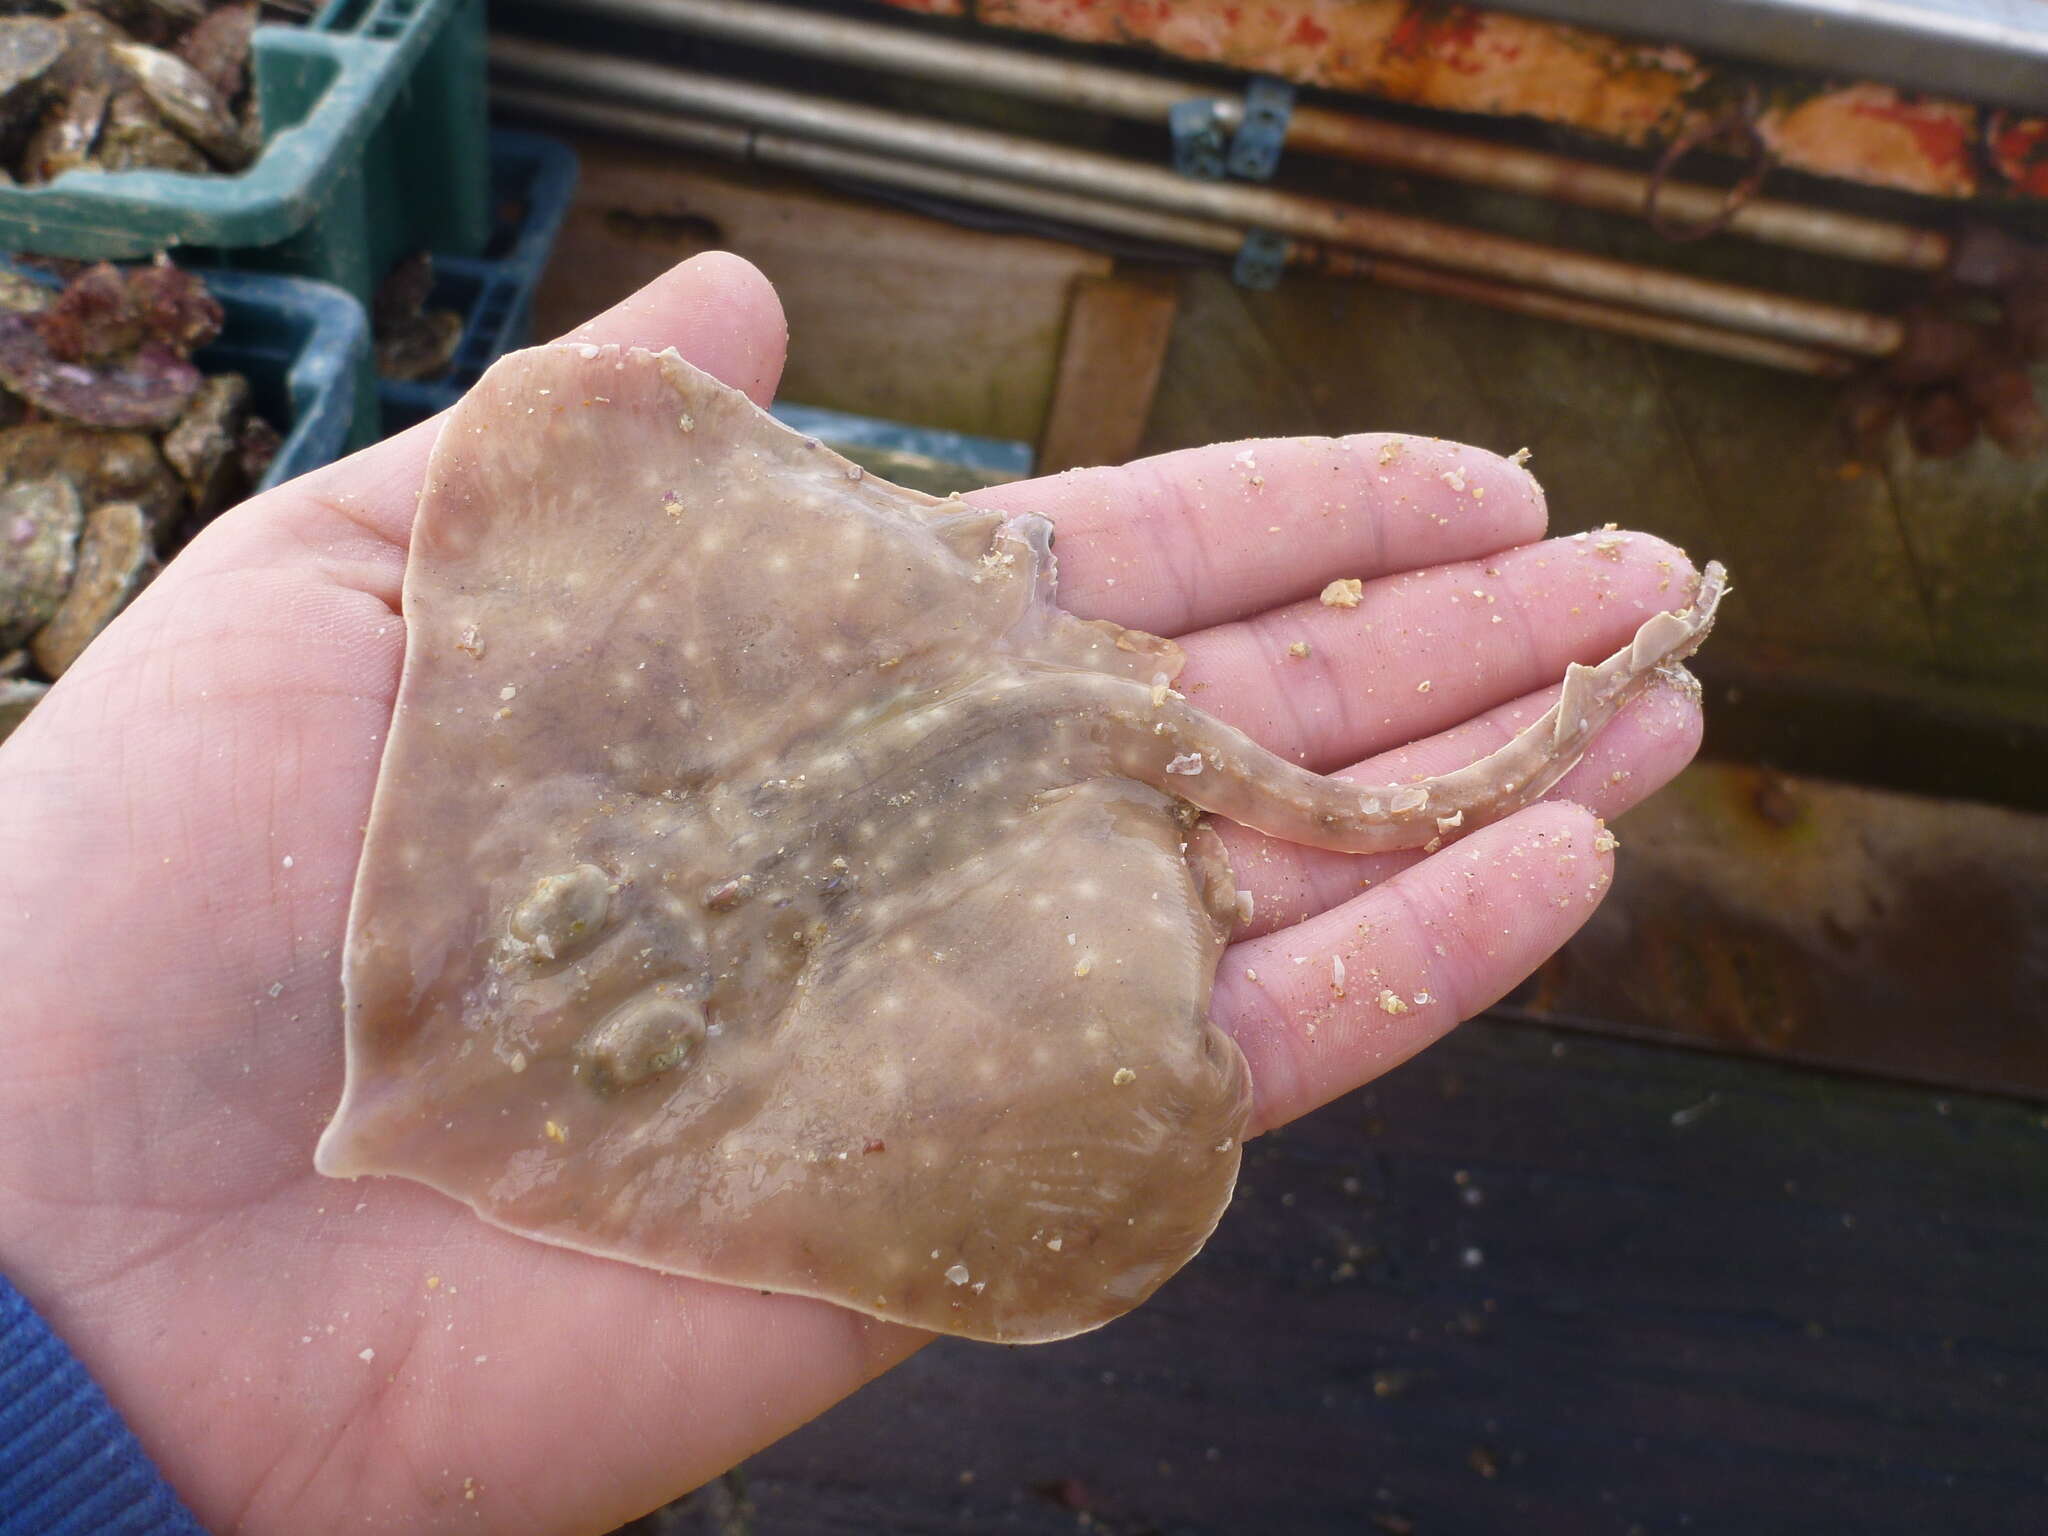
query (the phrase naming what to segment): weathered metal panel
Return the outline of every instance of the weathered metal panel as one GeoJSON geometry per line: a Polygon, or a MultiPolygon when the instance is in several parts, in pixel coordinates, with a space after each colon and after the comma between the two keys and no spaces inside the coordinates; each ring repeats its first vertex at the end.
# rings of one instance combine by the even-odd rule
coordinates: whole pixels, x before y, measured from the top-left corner
{"type": "MultiPolygon", "coordinates": [[[[1171,56],[1456,112],[1539,119],[1630,145],[1659,144],[1711,120],[1755,86],[1757,134],[1783,164],[1808,173],[1943,198],[2048,196],[2048,119],[1867,81],[1773,76],[1767,84],[1669,41],[1628,39],[1570,25],[1471,6],[1412,0],[979,0],[972,14],[986,25],[1049,34],[1074,42],[1147,46],[1171,56]]],[[[1894,60],[1895,50],[1819,54],[1815,67],[1855,68],[1859,59],[1894,60]]],[[[1691,5],[1656,11],[1659,34],[1682,35],[1677,18],[1703,16],[1715,6],[1691,5]]],[[[962,16],[962,0],[881,0],[900,9],[962,16]]],[[[1999,101],[2002,72],[1987,69],[1981,92],[1966,91],[1971,72],[1961,70],[1957,90],[1999,101]]],[[[1754,0],[1725,8],[1731,16],[1789,9],[1796,0],[1754,0]]],[[[2048,94],[2048,62],[2029,62],[2027,101],[2048,94]]],[[[2048,50],[2048,20],[2034,19],[2023,36],[2048,50]]],[[[1929,46],[1925,57],[1965,59],[1975,55],[1929,46]]],[[[1607,4],[1597,9],[1641,19],[1640,7],[1607,4]]],[[[1934,7],[1916,3],[1903,8],[1933,24],[1934,7]]],[[[1995,0],[1970,0],[1965,9],[1995,9],[1995,0]]]]}

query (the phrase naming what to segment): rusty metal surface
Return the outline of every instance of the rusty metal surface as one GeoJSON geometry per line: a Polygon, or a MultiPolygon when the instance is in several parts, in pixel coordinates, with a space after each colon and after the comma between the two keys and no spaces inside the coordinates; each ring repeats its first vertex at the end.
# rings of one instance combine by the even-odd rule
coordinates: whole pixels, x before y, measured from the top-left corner
{"type": "MultiPolygon", "coordinates": [[[[1296,104],[1284,128],[1287,147],[1601,208],[1633,217],[1642,214],[1653,196],[1667,216],[1701,227],[1723,217],[1731,232],[1832,256],[1936,272],[1949,260],[1951,241],[1942,231],[1764,196],[1731,206],[1725,190],[1593,160],[1431,129],[1305,102],[1296,104]]],[[[692,36],[712,37],[854,67],[994,92],[1165,126],[1178,105],[1208,101],[1226,129],[1244,121],[1244,100],[1209,83],[1082,57],[1047,54],[949,32],[930,31],[757,0],[530,0],[539,11],[604,17],[692,36]]]]}
{"type": "MultiPolygon", "coordinates": [[[[1953,0],[1883,0],[1893,20],[1947,21],[1949,47],[1914,44],[1911,27],[1877,79],[1856,79],[1838,31],[1825,42],[1808,26],[1795,56],[1816,74],[1728,66],[1679,44],[1700,37],[1682,24],[1710,25],[1735,54],[1789,60],[1790,26],[1757,26],[1757,12],[1828,4],[1870,11],[1878,0],[1702,0],[1680,7],[1643,5],[1637,0],[1515,0],[1515,9],[1614,20],[1625,36],[1475,5],[1419,0],[1276,0],[1258,7],[1227,0],[974,0],[975,25],[1051,35],[1072,43],[1146,46],[1181,60],[1273,74],[1299,83],[1468,114],[1539,119],[1630,146],[1669,142],[1754,87],[1765,101],[1755,126],[1782,165],[1822,176],[1943,198],[2048,197],[2048,119],[2027,114],[2042,101],[2040,0],[1968,0],[1969,5],[2005,5],[2030,14],[2029,25],[1966,38],[1953,0]],[[1942,64],[1945,96],[1915,91],[1942,64]]],[[[879,0],[900,9],[963,17],[966,0],[879,0]]]]}
{"type": "Polygon", "coordinates": [[[1937,800],[1716,764],[1700,764],[1618,826],[1622,847],[1613,891],[1587,928],[1514,999],[1514,1011],[1526,1018],[1682,1041],[1866,1073],[2048,1099],[2048,817],[1966,802],[1937,800]]]}
{"type": "Polygon", "coordinates": [[[1662,38],[1788,67],[1838,74],[1851,71],[1898,83],[2034,108],[2048,108],[2048,9],[2035,0],[1687,0],[1646,9],[1638,0],[1510,0],[1508,7],[1575,23],[1634,31],[1651,24],[1662,38]]]}
{"type": "Polygon", "coordinates": [[[1901,322],[1877,313],[1696,276],[1650,264],[1616,260],[1355,204],[1246,183],[1197,180],[1136,160],[847,101],[515,37],[497,36],[490,43],[490,66],[499,81],[542,82],[555,91],[587,92],[617,103],[735,121],[758,131],[784,133],[854,149],[1020,180],[1087,196],[1271,230],[1289,237],[1370,251],[1380,257],[1448,269],[1473,277],[1567,292],[1585,298],[1879,359],[1897,352],[1906,336],[1901,322]]]}

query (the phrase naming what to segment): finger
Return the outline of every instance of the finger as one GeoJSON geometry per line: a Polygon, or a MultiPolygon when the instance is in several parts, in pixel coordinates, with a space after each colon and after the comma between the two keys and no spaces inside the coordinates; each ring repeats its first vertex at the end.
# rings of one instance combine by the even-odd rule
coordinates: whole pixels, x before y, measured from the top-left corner
{"type": "Polygon", "coordinates": [[[1612,879],[1610,843],[1590,812],[1575,805],[1546,802],[1480,831],[1351,900],[1287,930],[1232,945],[1219,970],[1211,1008],[1247,1057],[1256,1094],[1254,1132],[1285,1123],[1391,1069],[1506,993],[1563,943],[1591,915],[1612,879]]]}
{"type": "MultiPolygon", "coordinates": [[[[1703,722],[1697,692],[1690,687],[1658,679],[1596,736],[1585,757],[1543,798],[1577,803],[1603,819],[1617,818],[1670,781],[1696,755],[1703,722]]],[[[1239,887],[1252,895],[1252,916],[1237,934],[1242,939],[1274,932],[1334,907],[1428,857],[1418,850],[1368,855],[1341,854],[1271,839],[1231,823],[1217,822],[1239,887]]],[[[1405,747],[1344,770],[1340,776],[1375,783],[1396,783],[1453,770],[1488,754],[1556,703],[1560,688],[1553,686],[1412,746],[1405,747]]]]}
{"type": "Polygon", "coordinates": [[[692,364],[765,407],[772,401],[787,352],[787,324],[773,285],[749,261],[728,252],[714,251],[694,256],[559,339],[567,343],[636,345],[654,350],[673,347],[692,364]]]}
{"type": "MultiPolygon", "coordinates": [[[[787,336],[783,313],[772,286],[750,263],[722,251],[692,257],[561,339],[569,341],[676,349],[690,362],[764,405],[770,400],[781,371],[787,336]]],[[[250,517],[275,516],[303,506],[316,527],[315,537],[345,537],[348,526],[383,544],[404,547],[408,539],[416,498],[441,420],[439,416],[244,505],[250,517]]],[[[337,553],[344,559],[360,553],[346,544],[337,553]]]]}
{"type": "Polygon", "coordinates": [[[1597,662],[1626,644],[1647,616],[1689,602],[1697,579],[1683,552],[1651,535],[1606,532],[1545,541],[1469,562],[1369,582],[1357,608],[1332,607],[1312,600],[1181,638],[1190,662],[1177,684],[1202,707],[1292,760],[1322,771],[1443,729],[1561,679],[1568,662],[1597,662]]]}
{"type": "Polygon", "coordinates": [[[1349,437],[1264,440],[1191,449],[1112,468],[1090,469],[976,492],[969,498],[982,505],[1047,516],[1057,528],[1061,604],[1070,611],[1168,635],[1231,620],[1313,594],[1335,577],[1369,577],[1483,555],[1538,538],[1546,523],[1542,490],[1522,467],[1483,450],[1426,438],[1372,434],[1349,437]]]}

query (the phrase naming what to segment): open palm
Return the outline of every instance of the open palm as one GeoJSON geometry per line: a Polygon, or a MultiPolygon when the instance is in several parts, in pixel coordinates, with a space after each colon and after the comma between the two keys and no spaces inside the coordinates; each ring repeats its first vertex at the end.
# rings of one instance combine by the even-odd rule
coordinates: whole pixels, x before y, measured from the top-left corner
{"type": "MultiPolygon", "coordinates": [[[[405,643],[398,594],[431,425],[247,503],[209,529],[87,653],[0,754],[0,1266],[72,1343],[203,1522],[219,1533],[332,1529],[602,1531],[669,1498],[792,1428],[915,1349],[923,1336],[819,1303],[693,1282],[518,1239],[409,1182],[319,1178],[310,1151],[341,1082],[340,953],[348,901],[405,643]]],[[[1693,575],[1677,551],[1640,535],[1542,543],[1542,497],[1523,471],[1489,454],[1429,440],[1365,438],[1235,444],[1001,488],[978,499],[1055,521],[1067,607],[1182,639],[1193,701],[1298,761],[1329,772],[1374,756],[1374,779],[1437,771],[1479,757],[1548,705],[1566,662],[1606,655],[1651,611],[1684,605],[1693,575]],[[1366,579],[1357,609],[1322,606],[1315,594],[1340,576],[1366,579]]],[[[1698,710],[1685,691],[1660,685],[1632,704],[1551,799],[1434,855],[1326,855],[1224,829],[1256,916],[1219,973],[1214,1012],[1248,1055],[1262,1127],[1284,1122],[1384,1071],[1502,994],[1576,929],[1607,885],[1609,852],[1596,824],[1668,779],[1694,751],[1698,710]],[[1329,957],[1372,984],[1332,998],[1329,957]]],[[[765,402],[780,370],[784,327],[772,291],[743,261],[714,255],[689,262],[577,332],[578,339],[669,347],[765,402]]]]}

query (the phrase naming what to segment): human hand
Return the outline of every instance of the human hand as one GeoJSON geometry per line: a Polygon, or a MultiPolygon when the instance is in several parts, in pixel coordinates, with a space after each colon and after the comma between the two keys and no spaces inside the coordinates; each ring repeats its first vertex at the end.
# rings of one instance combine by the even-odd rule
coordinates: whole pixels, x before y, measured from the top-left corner
{"type": "MultiPolygon", "coordinates": [[[[0,1266],[69,1340],[201,1520],[218,1533],[370,1528],[601,1532],[732,1465],[907,1355],[923,1336],[820,1303],[672,1277],[511,1236],[426,1188],[401,1180],[330,1181],[313,1173],[311,1148],[341,1089],[340,952],[351,887],[404,647],[397,598],[431,424],[245,504],[217,522],[96,642],[0,754],[0,1266]]],[[[1604,657],[1653,610],[1684,606],[1694,582],[1682,555],[1641,535],[1539,544],[1545,512],[1533,481],[1494,456],[1429,440],[1364,438],[1227,445],[1001,488],[974,499],[1054,520],[1067,607],[1182,639],[1190,699],[1300,763],[1384,781],[1471,761],[1548,707],[1567,661],[1604,657]],[[1356,610],[1316,602],[1327,580],[1366,578],[1356,610]]],[[[1429,856],[1322,854],[1223,829],[1256,919],[1220,968],[1213,1009],[1250,1060],[1261,1128],[1281,1124],[1385,1071],[1506,991],[1577,928],[1606,886],[1610,861],[1597,825],[1665,781],[1695,750],[1696,701],[1660,682],[1619,716],[1548,800],[1429,856]],[[1329,956],[1359,981],[1333,1001],[1329,956]]],[[[780,369],[784,326],[772,291],[744,262],[714,255],[689,262],[574,334],[578,340],[668,346],[765,403],[780,369]]]]}

